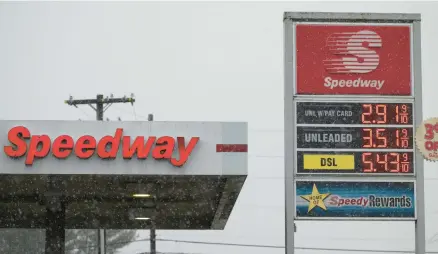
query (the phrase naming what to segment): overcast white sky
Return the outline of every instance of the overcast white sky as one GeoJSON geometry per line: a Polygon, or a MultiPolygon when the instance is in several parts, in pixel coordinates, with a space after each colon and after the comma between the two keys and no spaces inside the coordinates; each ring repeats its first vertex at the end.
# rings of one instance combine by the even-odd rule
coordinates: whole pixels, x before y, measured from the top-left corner
{"type": "MultiPolygon", "coordinates": [[[[137,99],[135,110],[129,105],[113,105],[105,115],[115,121],[119,116],[124,120],[142,119],[153,111],[156,120],[249,121],[249,176],[224,231],[213,232],[159,231],[157,237],[186,240],[275,245],[284,246],[283,115],[283,26],[282,19],[284,11],[369,12],[413,12],[422,14],[423,94],[424,118],[437,116],[438,101],[436,97],[438,45],[437,15],[438,3],[362,2],[212,3],[0,3],[0,82],[1,86],[0,119],[94,119],[94,112],[89,108],[76,109],[63,104],[70,94],[77,98],[94,96],[99,93],[121,96],[134,92],[137,99]]],[[[394,222],[365,223],[355,222],[300,222],[296,235],[296,246],[314,247],[412,250],[414,246],[413,223],[394,222]]],[[[438,164],[425,162],[426,186],[426,209],[427,223],[428,251],[438,251],[438,207],[436,194],[438,190],[438,164]]],[[[158,242],[158,251],[179,251],[214,254],[283,254],[285,249],[274,249],[158,242]]],[[[123,253],[129,254],[149,250],[149,243],[143,242],[130,245],[123,253]]],[[[296,250],[296,254],[338,254],[342,252],[296,250]]],[[[146,231],[141,238],[149,236],[146,231]]]]}

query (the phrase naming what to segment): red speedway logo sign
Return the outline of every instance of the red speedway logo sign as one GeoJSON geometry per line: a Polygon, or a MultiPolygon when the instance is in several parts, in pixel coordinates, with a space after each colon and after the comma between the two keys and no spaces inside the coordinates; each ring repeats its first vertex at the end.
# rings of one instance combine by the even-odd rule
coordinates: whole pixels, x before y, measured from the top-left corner
{"type": "Polygon", "coordinates": [[[297,94],[364,94],[387,95],[411,95],[411,34],[410,25],[333,25],[327,24],[296,24],[296,88],[297,94]]]}
{"type": "Polygon", "coordinates": [[[113,136],[108,135],[98,139],[90,135],[85,135],[78,137],[75,141],[70,135],[62,135],[52,138],[47,135],[32,135],[28,128],[21,126],[17,126],[10,129],[8,133],[8,138],[10,145],[4,146],[4,152],[8,157],[15,158],[25,157],[25,164],[31,167],[36,159],[42,159],[46,157],[50,154],[56,158],[61,159],[66,159],[72,154],[81,159],[89,159],[95,154],[102,159],[116,159],[120,148],[122,152],[123,159],[146,159],[150,157],[157,160],[167,160],[174,166],[181,167],[186,163],[200,138],[198,137],[192,137],[186,146],[185,137],[178,137],[164,136],[160,137],[150,136],[148,137],[138,136],[131,140],[131,136],[123,136],[123,128],[117,128],[113,136]]]}

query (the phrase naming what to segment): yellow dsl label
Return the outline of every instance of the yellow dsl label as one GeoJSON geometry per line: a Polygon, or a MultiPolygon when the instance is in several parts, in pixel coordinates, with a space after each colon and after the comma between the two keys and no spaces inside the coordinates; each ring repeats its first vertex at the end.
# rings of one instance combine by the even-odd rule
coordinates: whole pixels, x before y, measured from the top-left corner
{"type": "Polygon", "coordinates": [[[355,166],[354,155],[345,155],[323,154],[304,154],[303,164],[305,170],[354,170],[355,166]]]}

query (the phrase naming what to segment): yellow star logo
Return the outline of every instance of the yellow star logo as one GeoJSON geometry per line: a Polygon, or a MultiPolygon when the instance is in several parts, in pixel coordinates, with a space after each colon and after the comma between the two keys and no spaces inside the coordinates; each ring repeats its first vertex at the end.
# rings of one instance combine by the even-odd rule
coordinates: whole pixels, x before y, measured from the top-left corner
{"type": "Polygon", "coordinates": [[[316,184],[313,185],[312,194],[308,195],[304,195],[300,197],[302,198],[309,202],[308,213],[313,209],[318,206],[324,210],[327,210],[326,205],[325,207],[324,201],[330,194],[331,193],[321,194],[320,194],[316,186],[316,184]]]}

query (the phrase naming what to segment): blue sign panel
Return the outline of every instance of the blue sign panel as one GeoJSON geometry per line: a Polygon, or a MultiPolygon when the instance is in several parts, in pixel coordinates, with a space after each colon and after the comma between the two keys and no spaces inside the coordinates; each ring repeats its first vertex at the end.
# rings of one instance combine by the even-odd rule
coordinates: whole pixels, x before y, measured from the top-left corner
{"type": "Polygon", "coordinates": [[[415,219],[415,185],[413,181],[399,182],[361,182],[339,181],[296,181],[296,219],[325,218],[394,218],[415,219]]]}

